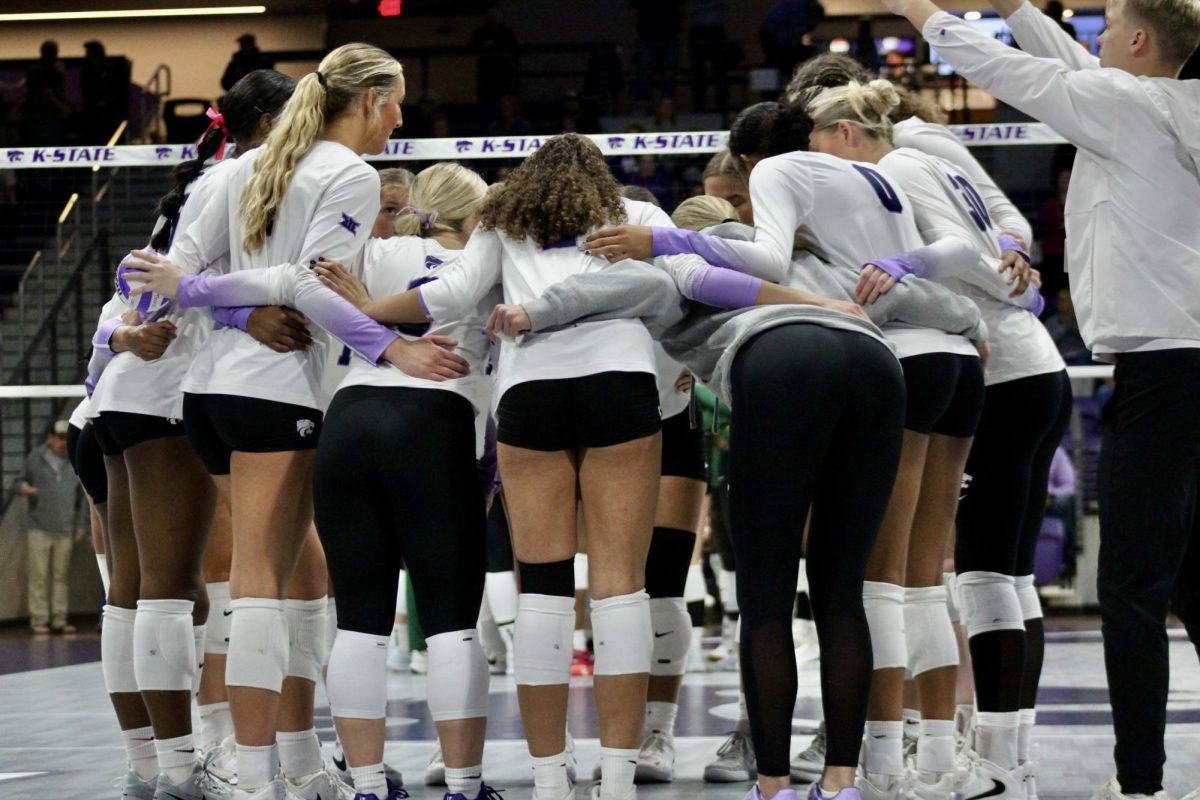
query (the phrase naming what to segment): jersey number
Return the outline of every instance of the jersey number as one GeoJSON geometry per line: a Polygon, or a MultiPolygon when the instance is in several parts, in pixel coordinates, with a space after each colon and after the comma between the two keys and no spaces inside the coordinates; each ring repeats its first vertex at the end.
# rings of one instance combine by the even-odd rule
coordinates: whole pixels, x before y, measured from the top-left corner
{"type": "Polygon", "coordinates": [[[987,232],[992,226],[986,206],[978,191],[968,179],[959,175],[947,174],[951,181],[963,197],[968,209],[968,213],[982,232],[987,232]]]}
{"type": "MultiPolygon", "coordinates": [[[[431,326],[430,323],[404,323],[396,326],[396,330],[407,335],[418,337],[424,336],[429,330],[431,326]]],[[[425,275],[410,281],[406,288],[410,290],[420,286],[437,280],[437,276],[425,275]]]]}
{"type": "Polygon", "coordinates": [[[888,181],[877,171],[858,164],[852,165],[867,181],[875,191],[880,201],[886,210],[892,213],[903,213],[903,205],[898,194],[888,181]]]}

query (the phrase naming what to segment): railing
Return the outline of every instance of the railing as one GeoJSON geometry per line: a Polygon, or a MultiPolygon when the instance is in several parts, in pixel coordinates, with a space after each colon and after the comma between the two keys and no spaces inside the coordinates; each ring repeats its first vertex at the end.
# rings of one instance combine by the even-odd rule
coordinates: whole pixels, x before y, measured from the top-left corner
{"type": "Polygon", "coordinates": [[[165,141],[165,130],[162,116],[163,98],[171,96],[172,88],[171,71],[168,65],[160,64],[155,69],[152,75],[143,88],[141,115],[140,121],[143,125],[142,135],[152,142],[160,142],[165,141]]]}

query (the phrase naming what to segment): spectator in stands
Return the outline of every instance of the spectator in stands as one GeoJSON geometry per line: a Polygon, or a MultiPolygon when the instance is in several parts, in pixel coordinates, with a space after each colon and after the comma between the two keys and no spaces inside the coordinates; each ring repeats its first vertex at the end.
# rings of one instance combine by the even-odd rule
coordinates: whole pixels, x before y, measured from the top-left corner
{"type": "Polygon", "coordinates": [[[483,24],[471,34],[467,46],[479,54],[477,61],[477,88],[479,104],[485,109],[492,108],[502,97],[517,92],[517,55],[518,41],[514,31],[504,22],[499,8],[494,6],[487,11],[483,24]]]}
{"type": "Polygon", "coordinates": [[[1092,357],[1081,337],[1069,288],[1063,287],[1057,292],[1057,312],[1045,321],[1045,325],[1061,355],[1068,365],[1084,365],[1092,363],[1092,357]]]}
{"type": "Polygon", "coordinates": [[[264,55],[257,45],[255,35],[248,33],[243,33],[236,41],[240,48],[232,56],[221,79],[221,87],[228,92],[236,82],[252,71],[259,69],[274,69],[274,61],[264,55]]]}
{"type": "Polygon", "coordinates": [[[675,90],[679,57],[683,4],[682,0],[630,0],[636,17],[637,48],[634,55],[637,76],[636,97],[641,104],[649,101],[652,85],[656,85],[662,95],[673,95],[675,90]]]}
{"type": "Polygon", "coordinates": [[[1061,446],[1055,451],[1049,474],[1046,507],[1046,514],[1061,519],[1064,526],[1064,549],[1065,571],[1063,577],[1071,577],[1075,574],[1076,558],[1079,552],[1077,537],[1075,510],[1076,474],[1070,455],[1065,447],[1061,446]]]}
{"type": "Polygon", "coordinates": [[[673,131],[678,130],[678,124],[675,107],[674,98],[670,95],[663,95],[657,102],[651,126],[652,131],[673,131]]]}
{"type": "Polygon", "coordinates": [[[507,94],[500,98],[496,105],[496,113],[494,119],[485,126],[484,132],[486,136],[526,136],[532,134],[532,126],[528,120],[521,116],[519,100],[514,94],[507,94]]]}
{"type": "Polygon", "coordinates": [[[21,117],[24,123],[24,138],[27,144],[46,146],[60,145],[66,142],[66,124],[73,111],[66,100],[65,87],[65,65],[60,61],[58,44],[52,40],[47,40],[40,46],[40,57],[28,70],[26,78],[26,95],[22,104],[21,117]]]}
{"type": "Polygon", "coordinates": [[[68,624],[68,572],[73,544],[84,540],[82,525],[84,506],[81,500],[78,480],[67,459],[67,421],[60,420],[55,423],[44,444],[34,449],[27,459],[24,470],[16,483],[16,492],[28,500],[28,583],[31,630],[36,634],[43,635],[51,632],[74,633],[76,628],[68,624]]]}
{"type": "Polygon", "coordinates": [[[767,13],[760,29],[760,40],[768,66],[778,69],[781,76],[790,76],[796,66],[811,57],[815,52],[811,39],[811,32],[824,18],[825,10],[819,0],[780,0],[767,13]]]}
{"type": "Polygon", "coordinates": [[[1072,23],[1065,21],[1064,16],[1064,4],[1059,0],[1048,0],[1045,7],[1044,13],[1053,20],[1073,39],[1078,41],[1078,36],[1075,28],[1072,23]]]}
{"type": "Polygon", "coordinates": [[[1066,194],[1071,178],[1075,149],[1066,144],[1055,151],[1052,167],[1055,193],[1043,203],[1039,212],[1038,223],[1042,255],[1042,261],[1039,267],[1042,277],[1042,291],[1048,297],[1053,296],[1062,288],[1067,286],[1064,255],[1065,249],[1065,226],[1064,219],[1066,194]]]}
{"type": "Polygon", "coordinates": [[[657,199],[657,205],[665,209],[672,209],[674,205],[674,187],[669,173],[663,164],[661,158],[646,153],[637,158],[637,172],[627,177],[625,181],[626,185],[642,187],[652,193],[657,199]]]}
{"type": "Polygon", "coordinates": [[[551,131],[552,134],[571,132],[590,134],[596,133],[600,131],[599,121],[591,114],[586,112],[578,93],[572,89],[564,96],[562,116],[557,130],[551,131]]]}
{"type": "Polygon", "coordinates": [[[128,83],[122,80],[109,62],[103,44],[95,39],[84,43],[85,59],[80,71],[80,78],[83,107],[82,135],[84,144],[102,144],[107,142],[126,115],[128,108],[128,83]]]}
{"type": "Polygon", "coordinates": [[[432,91],[428,91],[422,94],[411,112],[406,111],[404,115],[403,136],[410,139],[428,138],[434,136],[434,126],[438,115],[442,113],[438,95],[432,91]]]}
{"type": "Polygon", "coordinates": [[[730,51],[725,33],[726,19],[728,11],[728,0],[690,0],[688,7],[688,55],[692,93],[692,111],[696,113],[705,111],[707,107],[708,86],[713,86],[715,93],[716,110],[723,112],[728,109],[728,75],[730,51]]]}

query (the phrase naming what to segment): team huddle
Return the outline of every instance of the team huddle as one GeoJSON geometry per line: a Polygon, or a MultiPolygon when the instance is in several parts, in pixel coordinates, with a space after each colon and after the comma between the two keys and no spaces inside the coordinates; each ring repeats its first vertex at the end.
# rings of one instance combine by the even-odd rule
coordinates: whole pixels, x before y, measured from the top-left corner
{"type": "MultiPolygon", "coordinates": [[[[1032,569],[1052,458],[1068,427],[1073,397],[1064,364],[1045,328],[1029,223],[923,99],[869,76],[849,58],[823,55],[799,67],[782,99],[745,108],[709,171],[745,185],[736,205],[714,197],[688,199],[673,214],[625,195],[595,144],[574,133],[551,138],[495,186],[458,163],[438,163],[405,180],[366,164],[401,123],[402,66],[373,45],[342,45],[299,81],[260,69],[231,88],[193,160],[178,167],[148,245],[121,261],[116,294],[100,313],[84,401],[71,418],[73,463],[104,525],[106,594],[102,647],[103,674],[128,751],[123,797],[150,800],[407,798],[402,775],[384,763],[387,650],[403,570],[428,644],[427,704],[439,738],[430,769],[450,800],[498,799],[484,772],[490,669],[477,627],[485,593],[505,636],[532,765],[534,800],[572,799],[579,776],[566,716],[576,622],[576,553],[585,551],[601,754],[591,777],[594,800],[633,800],[638,782],[674,779],[674,719],[696,622],[686,599],[708,475],[692,384],[702,382],[731,414],[728,511],[743,719],[705,778],[754,784],[748,798],[795,798],[794,780],[811,783],[810,800],[1037,799],[1031,742],[1045,637],[1032,569]],[[821,733],[798,757],[790,754],[797,681],[792,624],[801,564],[820,646],[821,733]],[[316,682],[324,681],[339,741],[333,770],[324,765],[312,717],[316,682]]],[[[920,0],[893,0],[967,76],[1076,137],[1049,73],[1084,75],[1053,22],[1025,4],[1009,9],[1014,32],[1062,61],[1012,51],[920,0]]]]}

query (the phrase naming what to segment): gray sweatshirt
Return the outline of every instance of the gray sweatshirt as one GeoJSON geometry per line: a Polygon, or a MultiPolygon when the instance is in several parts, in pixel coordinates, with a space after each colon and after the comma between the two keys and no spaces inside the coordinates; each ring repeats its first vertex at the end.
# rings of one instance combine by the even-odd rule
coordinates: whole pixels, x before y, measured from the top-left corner
{"type": "MultiPolygon", "coordinates": [[[[987,336],[976,304],[938,285],[908,276],[865,310],[875,324],[825,308],[808,305],[758,306],[725,311],[688,300],[669,270],[630,259],[612,264],[599,272],[574,275],[548,289],[540,298],[524,305],[534,334],[582,322],[618,318],[639,318],[668,354],[688,367],[726,403],[731,405],[730,371],[738,350],[749,338],[777,326],[796,323],[811,323],[870,336],[890,347],[876,324],[899,322],[935,328],[962,335],[979,345],[987,336]]],[[[791,270],[791,286],[829,298],[850,300],[858,278],[854,269],[828,266],[809,253],[800,253],[795,258],[805,260],[804,268],[791,270]]]]}
{"type": "Polygon", "coordinates": [[[82,526],[82,507],[78,480],[67,459],[59,458],[49,451],[49,447],[44,444],[33,450],[27,458],[24,470],[17,480],[17,485],[28,483],[37,489],[37,493],[28,499],[30,526],[49,533],[70,534],[82,526]]]}

